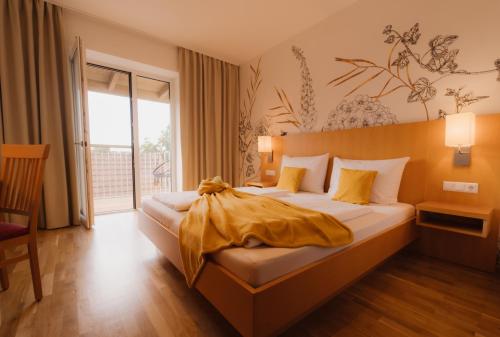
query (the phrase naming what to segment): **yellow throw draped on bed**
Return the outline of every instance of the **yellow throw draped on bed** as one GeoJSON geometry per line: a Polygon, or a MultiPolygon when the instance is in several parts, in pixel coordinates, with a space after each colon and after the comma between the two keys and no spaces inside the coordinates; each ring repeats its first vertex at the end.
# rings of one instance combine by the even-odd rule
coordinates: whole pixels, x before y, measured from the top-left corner
{"type": "Polygon", "coordinates": [[[249,238],[255,238],[270,246],[277,247],[293,248],[311,245],[325,247],[332,247],[341,246],[352,242],[352,231],[333,217],[323,213],[303,208],[268,197],[249,194],[232,189],[226,182],[217,177],[211,180],[204,180],[200,185],[198,191],[201,197],[193,203],[189,211],[181,223],[179,231],[180,249],[187,283],[191,287],[194,283],[205,262],[205,254],[212,253],[231,246],[243,246],[249,238]]]}

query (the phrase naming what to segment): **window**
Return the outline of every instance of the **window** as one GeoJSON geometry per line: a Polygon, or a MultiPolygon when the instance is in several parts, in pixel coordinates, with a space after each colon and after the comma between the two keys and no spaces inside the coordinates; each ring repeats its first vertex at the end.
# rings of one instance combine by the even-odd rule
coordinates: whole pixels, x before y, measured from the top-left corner
{"type": "Polygon", "coordinates": [[[89,136],[91,153],[92,185],[94,208],[96,214],[129,210],[140,206],[142,199],[149,197],[154,193],[172,191],[175,187],[175,120],[171,103],[171,84],[169,80],[156,78],[138,73],[90,63],[87,66],[87,86],[89,118],[89,136]]]}

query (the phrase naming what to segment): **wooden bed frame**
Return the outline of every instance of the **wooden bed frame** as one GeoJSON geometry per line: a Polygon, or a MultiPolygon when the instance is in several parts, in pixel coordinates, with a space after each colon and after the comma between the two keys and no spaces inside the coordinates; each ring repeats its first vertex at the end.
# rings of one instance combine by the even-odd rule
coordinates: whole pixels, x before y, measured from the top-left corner
{"type": "MultiPolygon", "coordinates": [[[[260,337],[277,335],[353,283],[411,242],[416,238],[416,230],[413,219],[411,219],[370,239],[359,242],[341,251],[282,276],[261,286],[254,288],[214,261],[209,259],[195,284],[195,288],[202,293],[237,330],[245,337],[260,337]]],[[[139,228],[176,267],[179,271],[183,271],[177,235],[141,210],[139,210],[139,228]]]]}
{"type": "MultiPolygon", "coordinates": [[[[354,244],[339,252],[307,265],[256,288],[240,279],[224,267],[209,259],[195,284],[195,288],[203,294],[244,337],[256,337],[275,336],[327,301],[413,241],[418,236],[414,219],[410,219],[369,239],[354,244]]],[[[426,123],[413,123],[394,126],[388,126],[335,132],[303,134],[281,137],[273,137],[274,163],[269,164],[262,160],[262,170],[271,169],[278,170],[283,152],[290,155],[312,155],[330,153],[330,157],[337,156],[356,159],[381,159],[407,156],[411,158],[404,173],[399,195],[399,201],[415,204],[423,200],[425,185],[422,181],[426,168],[427,144],[421,140],[427,139],[428,127],[426,123]]],[[[166,257],[183,273],[177,234],[173,232],[139,209],[139,227],[166,257]]],[[[330,160],[325,189],[329,186],[329,181],[332,165],[330,160]]],[[[271,179],[264,175],[262,179],[271,179]]]]}

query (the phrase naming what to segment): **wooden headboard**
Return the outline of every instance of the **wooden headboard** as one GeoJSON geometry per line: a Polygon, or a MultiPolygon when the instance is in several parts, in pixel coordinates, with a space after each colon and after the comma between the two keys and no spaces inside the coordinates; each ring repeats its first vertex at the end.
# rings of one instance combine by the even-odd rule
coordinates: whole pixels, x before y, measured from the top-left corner
{"type": "MultiPolygon", "coordinates": [[[[467,167],[453,167],[453,149],[444,146],[444,121],[440,120],[387,126],[319,133],[305,133],[273,138],[274,159],[272,164],[262,159],[261,175],[264,180],[278,179],[279,170],[282,154],[295,155],[316,155],[329,153],[331,157],[336,156],[352,159],[383,159],[407,156],[411,158],[404,173],[399,194],[399,201],[415,204],[423,200],[433,200],[495,207],[497,215],[500,211],[500,114],[478,116],[476,123],[476,144],[472,148],[471,166],[467,167]],[[444,192],[441,185],[443,180],[479,182],[479,194],[444,192]],[[268,176],[264,173],[268,168],[276,171],[277,177],[268,176]]],[[[332,165],[332,159],[330,161],[324,190],[328,189],[332,165]]]]}

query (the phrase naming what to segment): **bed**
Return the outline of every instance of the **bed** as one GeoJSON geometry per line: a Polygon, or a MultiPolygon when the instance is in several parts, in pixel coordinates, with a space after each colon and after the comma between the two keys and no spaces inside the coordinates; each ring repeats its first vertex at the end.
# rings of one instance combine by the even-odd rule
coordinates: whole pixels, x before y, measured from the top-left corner
{"type": "MultiPolygon", "coordinates": [[[[233,274],[253,287],[258,287],[316,261],[320,260],[355,244],[372,238],[384,231],[402,224],[415,217],[415,209],[412,205],[401,203],[390,205],[380,205],[374,204],[362,206],[332,201],[327,194],[318,194],[306,192],[295,193],[276,198],[295,204],[334,215],[351,229],[354,235],[354,241],[349,245],[333,248],[324,248],[309,246],[298,248],[276,248],[263,245],[254,248],[238,247],[223,250],[211,255],[213,261],[224,267],[233,274]]],[[[177,235],[180,223],[186,212],[179,212],[165,206],[158,199],[153,198],[144,200],[142,209],[145,213],[163,226],[168,228],[177,235]]],[[[253,188],[240,188],[239,190],[248,192],[253,188]]],[[[182,266],[177,267],[182,273],[182,266]]]]}
{"type": "MultiPolygon", "coordinates": [[[[357,261],[360,257],[357,247],[364,247],[366,242],[379,242],[375,259],[379,262],[393,253],[392,245],[399,249],[413,238],[412,223],[416,212],[411,204],[400,203],[389,205],[379,205],[373,204],[361,206],[332,201],[327,194],[300,192],[295,194],[291,193],[277,198],[288,202],[334,215],[353,231],[354,240],[351,244],[334,248],[324,248],[309,246],[298,248],[276,248],[263,245],[251,248],[241,247],[230,248],[210,255],[209,260],[195,287],[203,293],[244,336],[264,336],[276,334],[287,325],[278,324],[275,313],[272,321],[265,321],[269,316],[263,315],[260,331],[252,324],[245,326],[240,321],[248,321],[237,317],[245,317],[245,311],[251,312],[248,317],[256,318],[263,312],[273,308],[283,314],[286,307],[293,314],[298,314],[290,310],[290,302],[295,302],[294,298],[282,299],[270,304],[271,298],[266,298],[266,294],[281,296],[275,289],[276,285],[283,287],[299,287],[293,293],[307,292],[313,287],[320,286],[300,274],[323,273],[326,281],[332,271],[342,272],[347,266],[353,277],[338,273],[333,278],[339,280],[340,289],[361,275],[353,262],[363,265],[372,263],[369,258],[364,261],[357,261]],[[220,276],[224,276],[222,284],[231,282],[234,287],[242,287],[237,291],[246,294],[230,295],[230,287],[221,287],[220,276]],[[231,299],[240,300],[245,304],[227,313],[224,308],[233,306],[226,302],[231,299]],[[397,238],[389,246],[384,248],[384,236],[397,238]],[[343,268],[335,267],[336,257],[347,261],[343,268]],[[323,270],[328,260],[332,266],[332,270],[323,270]],[[263,301],[263,307],[259,309],[257,298],[263,301]],[[207,271],[215,274],[206,277],[207,271]],[[300,284],[306,286],[301,289],[300,284]]],[[[186,213],[171,209],[155,198],[144,201],[140,216],[141,229],[153,241],[181,272],[183,272],[178,243],[176,239],[180,223],[186,213]],[[159,243],[168,235],[173,239],[163,245],[159,243]]],[[[296,309],[308,307],[302,301],[296,309]]],[[[313,296],[307,301],[312,303],[313,296]]]]}
{"type": "MultiPolygon", "coordinates": [[[[347,246],[331,249],[308,247],[293,249],[273,248],[262,246],[250,249],[244,248],[230,248],[210,256],[194,287],[244,336],[275,336],[327,301],[416,239],[417,235],[414,216],[414,205],[423,200],[424,186],[422,179],[427,168],[425,162],[427,151],[426,144],[416,140],[427,138],[427,128],[423,122],[393,126],[389,126],[324,133],[301,134],[283,137],[273,137],[274,163],[261,162],[262,179],[270,179],[264,173],[270,170],[278,171],[283,153],[296,156],[328,153],[346,158],[381,159],[409,156],[410,160],[406,166],[401,183],[397,204],[384,206],[368,205],[372,212],[343,222],[354,231],[355,241],[347,246]]],[[[149,200],[139,212],[139,228],[179,270],[183,272],[176,230],[184,214],[169,209],[155,200],[149,200]]],[[[290,200],[302,206],[324,210],[326,194],[310,195],[299,193],[290,200]]],[[[324,191],[328,190],[332,163],[330,159],[324,191]]]]}

